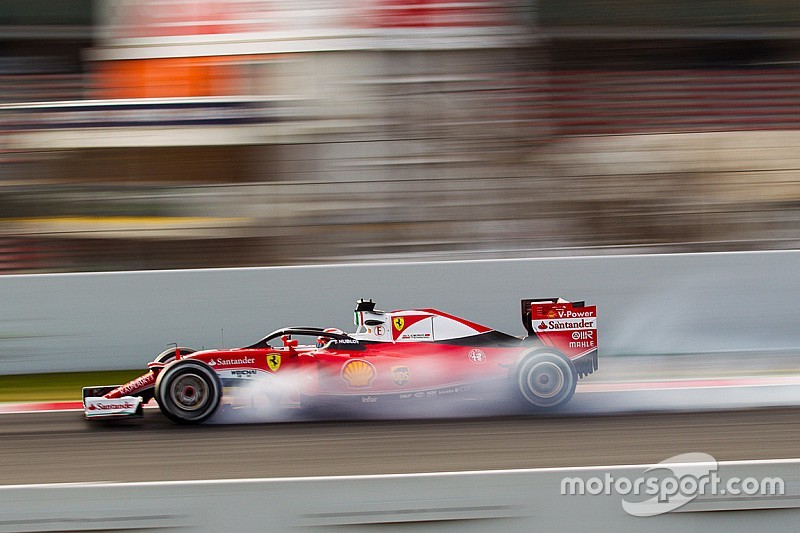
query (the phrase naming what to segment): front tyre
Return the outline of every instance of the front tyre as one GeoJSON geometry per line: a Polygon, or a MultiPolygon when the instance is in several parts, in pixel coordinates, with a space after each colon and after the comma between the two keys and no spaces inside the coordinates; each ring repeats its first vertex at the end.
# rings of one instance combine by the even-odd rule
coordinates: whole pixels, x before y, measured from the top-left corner
{"type": "Polygon", "coordinates": [[[578,379],[577,372],[572,362],[565,356],[557,352],[544,350],[531,352],[523,357],[514,375],[514,384],[519,398],[526,407],[539,410],[553,408],[564,404],[570,400],[575,391],[578,379]]]}
{"type": "Polygon", "coordinates": [[[181,359],[168,364],[158,375],[155,385],[155,398],[163,414],[175,423],[184,424],[199,424],[211,416],[219,406],[222,394],[222,388],[219,376],[207,365],[201,361],[181,359]]]}
{"type": "MultiPolygon", "coordinates": [[[[155,358],[153,362],[161,363],[165,364],[175,359],[176,348],[169,348],[161,353],[155,358]]],[[[178,350],[182,358],[195,352],[196,350],[190,348],[182,347],[178,347],[178,350]]]]}

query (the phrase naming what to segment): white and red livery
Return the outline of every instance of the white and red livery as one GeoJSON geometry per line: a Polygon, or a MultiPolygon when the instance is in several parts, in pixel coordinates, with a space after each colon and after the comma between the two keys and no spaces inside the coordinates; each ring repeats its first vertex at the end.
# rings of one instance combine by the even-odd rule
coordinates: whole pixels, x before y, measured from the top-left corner
{"type": "Polygon", "coordinates": [[[348,334],[336,328],[290,327],[279,329],[252,345],[241,348],[196,351],[182,347],[166,350],[148,365],[150,371],[124,385],[83,388],[83,400],[87,419],[141,415],[143,405],[153,398],[163,413],[176,423],[200,423],[228,404],[224,393],[228,388],[256,383],[269,403],[276,408],[296,408],[333,405],[360,410],[393,402],[422,403],[437,399],[481,400],[503,396],[516,398],[522,406],[534,409],[552,409],[564,404],[572,397],[578,380],[598,369],[597,307],[555,298],[522,300],[521,313],[527,336],[515,336],[430,308],[387,311],[376,310],[373,301],[359,300],[355,312],[356,331],[348,334]]]}

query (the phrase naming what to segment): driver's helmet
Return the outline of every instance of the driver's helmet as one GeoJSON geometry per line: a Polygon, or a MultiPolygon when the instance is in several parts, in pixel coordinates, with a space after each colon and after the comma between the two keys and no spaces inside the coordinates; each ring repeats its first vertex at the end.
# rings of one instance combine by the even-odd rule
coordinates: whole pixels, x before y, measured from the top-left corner
{"type": "MultiPolygon", "coordinates": [[[[316,347],[321,348],[333,339],[323,335],[317,336],[316,347]]],[[[324,329],[324,333],[329,333],[344,334],[344,332],[337,328],[328,328],[324,329]]]]}

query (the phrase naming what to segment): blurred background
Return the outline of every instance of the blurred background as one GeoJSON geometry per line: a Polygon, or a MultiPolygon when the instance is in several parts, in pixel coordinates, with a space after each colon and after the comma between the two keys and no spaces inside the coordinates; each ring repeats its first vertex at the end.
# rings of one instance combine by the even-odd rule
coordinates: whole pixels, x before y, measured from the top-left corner
{"type": "Polygon", "coordinates": [[[376,0],[2,0],[0,12],[0,274],[24,273],[252,266],[407,259],[437,259],[798,248],[800,234],[800,3],[782,0],[376,0]]]}

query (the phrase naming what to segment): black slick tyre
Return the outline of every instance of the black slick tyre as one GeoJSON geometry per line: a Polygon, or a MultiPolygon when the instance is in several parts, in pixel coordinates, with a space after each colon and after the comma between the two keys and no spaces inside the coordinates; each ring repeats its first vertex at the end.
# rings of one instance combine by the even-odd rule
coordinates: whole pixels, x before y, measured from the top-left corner
{"type": "Polygon", "coordinates": [[[522,404],[529,409],[536,410],[552,409],[562,405],[569,401],[574,394],[578,379],[577,371],[571,361],[564,355],[556,351],[548,349],[538,349],[530,351],[523,355],[517,368],[513,375],[513,386],[518,397],[522,404]]]}
{"type": "Polygon", "coordinates": [[[188,359],[181,359],[170,363],[160,371],[155,384],[155,398],[163,414],[172,421],[179,424],[198,424],[209,418],[219,407],[222,394],[222,386],[218,375],[206,364],[200,361],[188,359]]]}

